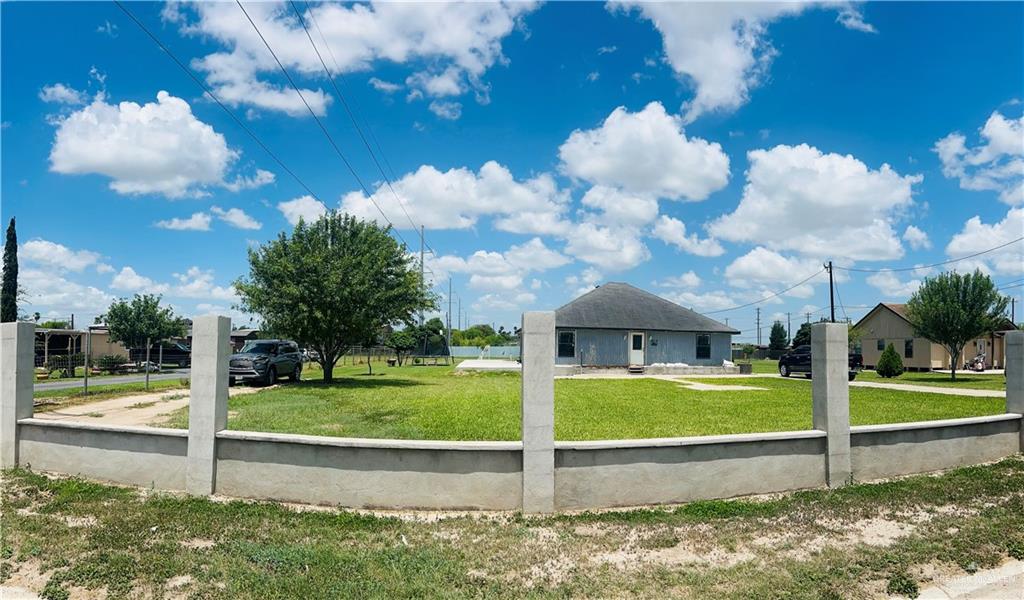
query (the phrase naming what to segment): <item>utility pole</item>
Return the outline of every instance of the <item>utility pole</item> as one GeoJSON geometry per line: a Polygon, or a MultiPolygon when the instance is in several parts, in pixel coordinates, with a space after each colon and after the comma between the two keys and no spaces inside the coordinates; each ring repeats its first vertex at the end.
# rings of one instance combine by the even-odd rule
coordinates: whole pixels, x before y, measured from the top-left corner
{"type": "Polygon", "coordinates": [[[791,330],[791,313],[787,311],[787,346],[789,343],[792,339],[791,330]]]}
{"type": "Polygon", "coordinates": [[[1016,299],[1015,297],[1011,297],[1011,323],[1013,323],[1016,327],[1015,310],[1015,303],[1016,299]]]}
{"type": "MultiPolygon", "coordinates": [[[[421,292],[425,292],[425,274],[424,251],[425,242],[424,233],[424,226],[421,225],[420,238],[421,243],[420,252],[420,280],[421,292]]],[[[422,307],[419,313],[419,323],[422,328],[424,322],[424,315],[422,307]]]]}
{"type": "Polygon", "coordinates": [[[830,295],[830,322],[835,323],[834,295],[833,272],[832,261],[830,260],[825,267],[828,271],[829,275],[830,295]]]}
{"type": "Polygon", "coordinates": [[[757,306],[756,311],[756,318],[757,340],[757,345],[760,346],[761,344],[761,337],[760,316],[761,309],[757,306]]]}
{"type": "Polygon", "coordinates": [[[806,312],[805,314],[806,318],[806,323],[809,324],[810,324],[810,320],[811,314],[810,312],[806,312]]]}
{"type": "Polygon", "coordinates": [[[450,350],[451,342],[451,334],[452,312],[452,280],[449,276],[448,304],[447,321],[446,331],[447,335],[447,344],[450,350]]]}

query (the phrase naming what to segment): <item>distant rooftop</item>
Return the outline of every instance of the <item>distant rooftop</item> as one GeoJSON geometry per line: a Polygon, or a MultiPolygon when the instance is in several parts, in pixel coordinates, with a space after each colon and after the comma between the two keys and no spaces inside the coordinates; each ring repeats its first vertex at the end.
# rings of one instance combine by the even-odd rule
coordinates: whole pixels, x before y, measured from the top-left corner
{"type": "Polygon", "coordinates": [[[608,282],[570,302],[556,310],[556,327],[577,328],[703,332],[739,334],[740,332],[715,320],[683,307],[651,293],[622,282],[608,282]]]}

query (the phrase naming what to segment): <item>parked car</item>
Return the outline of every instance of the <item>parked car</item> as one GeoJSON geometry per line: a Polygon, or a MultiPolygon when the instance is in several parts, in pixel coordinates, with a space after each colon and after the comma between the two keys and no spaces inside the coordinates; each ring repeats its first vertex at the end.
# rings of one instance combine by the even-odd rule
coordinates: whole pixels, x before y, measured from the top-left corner
{"type": "MultiPolygon", "coordinates": [[[[162,347],[162,364],[172,364],[182,368],[190,366],[191,360],[191,351],[188,346],[179,342],[165,341],[152,344],[149,350],[149,361],[156,364],[161,362],[161,345],[162,347]]],[[[140,363],[146,361],[146,350],[144,347],[132,349],[129,354],[132,362],[140,363]]]]}
{"type": "MultiPolygon", "coordinates": [[[[804,374],[806,378],[811,378],[811,345],[801,345],[784,354],[779,358],[778,365],[780,376],[787,377],[791,374],[804,374]]],[[[862,354],[850,352],[848,356],[848,381],[853,381],[858,373],[863,369],[862,354]]]]}
{"type": "Polygon", "coordinates": [[[240,351],[229,358],[229,385],[233,385],[240,380],[254,380],[270,386],[281,376],[286,376],[292,381],[297,381],[301,378],[302,358],[297,344],[291,340],[271,339],[267,340],[248,340],[240,351]]]}

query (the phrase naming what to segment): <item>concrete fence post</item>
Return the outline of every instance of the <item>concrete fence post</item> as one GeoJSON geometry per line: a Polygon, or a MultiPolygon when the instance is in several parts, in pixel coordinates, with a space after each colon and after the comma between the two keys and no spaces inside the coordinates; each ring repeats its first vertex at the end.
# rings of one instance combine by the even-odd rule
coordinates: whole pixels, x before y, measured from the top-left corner
{"type": "Polygon", "coordinates": [[[216,434],[226,428],[228,391],[228,365],[230,354],[230,318],[221,316],[202,316],[194,319],[191,358],[191,381],[190,386],[188,451],[186,473],[186,492],[195,495],[208,495],[214,493],[216,481],[216,434]]]}
{"type": "Polygon", "coordinates": [[[819,323],[812,325],[811,354],[813,417],[813,428],[826,431],[826,480],[829,487],[839,487],[849,482],[852,477],[850,444],[848,338],[848,328],[846,323],[819,323]]]}
{"type": "Polygon", "coordinates": [[[555,337],[555,312],[527,312],[523,314],[521,332],[522,372],[522,386],[521,390],[523,461],[522,488],[522,510],[526,513],[550,513],[554,511],[554,391],[555,337]]]}
{"type": "MultiPolygon", "coordinates": [[[[1006,387],[1006,411],[1009,413],[1024,414],[1024,331],[1009,331],[1005,336],[1005,365],[1006,387]]],[[[1024,421],[1021,421],[1021,434],[1020,449],[1024,452],[1024,421]]]]}
{"type": "Polygon", "coordinates": [[[34,351],[34,340],[35,324],[26,322],[11,322],[0,324],[0,468],[12,468],[18,465],[18,420],[33,417],[34,351]]]}

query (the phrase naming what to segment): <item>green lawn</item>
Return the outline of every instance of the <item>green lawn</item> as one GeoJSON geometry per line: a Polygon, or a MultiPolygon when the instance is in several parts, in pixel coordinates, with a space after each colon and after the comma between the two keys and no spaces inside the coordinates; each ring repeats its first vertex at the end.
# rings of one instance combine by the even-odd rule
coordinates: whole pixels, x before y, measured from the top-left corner
{"type": "MultiPolygon", "coordinates": [[[[376,369],[374,376],[365,376],[365,366],[336,369],[337,381],[329,385],[308,381],[229,399],[229,429],[351,437],[451,440],[520,440],[520,376],[515,373],[458,374],[449,367],[409,367],[376,369]]],[[[702,383],[759,387],[765,390],[735,391],[694,391],[670,380],[640,379],[560,379],[556,381],[556,439],[581,440],[668,437],[810,429],[811,425],[811,387],[807,381],[776,378],[700,379],[702,383]]],[[[861,388],[851,388],[851,418],[854,425],[966,417],[1004,412],[1005,400],[861,388]]],[[[187,408],[171,416],[170,427],[187,427],[187,408]]]]}
{"type": "Polygon", "coordinates": [[[751,359],[749,360],[738,360],[737,363],[748,363],[752,364],[753,374],[778,374],[778,361],[770,359],[751,359]]]}
{"type": "Polygon", "coordinates": [[[916,385],[970,389],[1005,390],[1005,376],[1001,374],[987,374],[981,373],[973,374],[957,373],[957,380],[951,380],[949,374],[929,372],[906,372],[895,378],[882,378],[874,371],[864,371],[857,377],[857,381],[866,381],[916,385]]]}
{"type": "Polygon", "coordinates": [[[673,507],[538,517],[509,514],[483,518],[456,515],[438,520],[407,519],[328,509],[302,510],[268,502],[226,501],[104,485],[69,477],[52,478],[21,470],[2,472],[0,515],[5,530],[0,542],[0,584],[25,587],[51,600],[71,597],[256,599],[279,598],[719,598],[862,599],[901,593],[912,598],[937,573],[962,575],[1024,557],[1024,462],[1018,457],[988,465],[835,490],[811,490],[767,498],[696,502],[673,507]],[[895,532],[881,538],[875,531],[895,532]]]}

